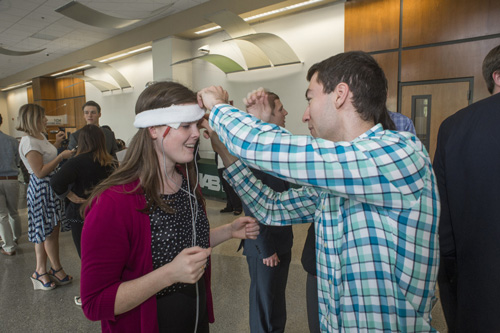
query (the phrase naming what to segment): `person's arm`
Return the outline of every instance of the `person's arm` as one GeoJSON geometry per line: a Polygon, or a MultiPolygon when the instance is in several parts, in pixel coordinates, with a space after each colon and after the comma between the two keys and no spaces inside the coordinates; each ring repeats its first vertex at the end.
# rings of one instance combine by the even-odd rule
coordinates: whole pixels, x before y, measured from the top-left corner
{"type": "Polygon", "coordinates": [[[82,204],[86,202],[86,199],[80,197],[73,192],[72,191],[68,191],[66,195],[66,198],[73,203],[78,205],[82,204]]]}
{"type": "Polygon", "coordinates": [[[277,192],[265,185],[253,175],[250,169],[239,161],[236,161],[224,171],[224,176],[228,181],[258,221],[263,224],[279,226],[313,222],[319,196],[317,190],[311,187],[303,187],[282,192],[277,192]]]}
{"type": "Polygon", "coordinates": [[[412,134],[416,135],[416,130],[412,121],[410,118],[406,117],[406,121],[404,131],[406,131],[412,133],[412,134]]]}
{"type": "Polygon", "coordinates": [[[370,138],[365,135],[351,142],[335,142],[303,135],[293,135],[276,125],[264,123],[228,105],[216,105],[210,116],[210,126],[218,132],[220,138],[230,152],[249,166],[266,172],[290,182],[322,188],[336,195],[388,208],[393,204],[407,208],[413,206],[419,198],[426,183],[423,179],[431,179],[431,170],[428,155],[413,142],[401,140],[388,134],[381,138],[370,138]],[[393,200],[386,200],[387,193],[391,193],[393,200]],[[400,172],[393,172],[396,164],[400,172]]]}
{"type": "Polygon", "coordinates": [[[260,223],[267,224],[272,224],[273,220],[276,221],[276,225],[289,225],[293,223],[304,223],[313,222],[316,203],[318,196],[316,192],[313,188],[304,187],[298,190],[288,190],[288,192],[276,192],[267,186],[255,177],[250,169],[244,165],[234,156],[230,154],[226,147],[222,144],[217,135],[210,127],[205,119],[199,123],[199,127],[207,130],[203,133],[204,137],[211,140],[212,147],[219,155],[223,161],[227,169],[224,171],[225,177],[239,196],[242,201],[257,219],[260,223]],[[257,202],[256,198],[261,198],[261,203],[257,202]]]}
{"type": "Polygon", "coordinates": [[[256,239],[259,233],[259,226],[257,222],[254,218],[245,216],[238,218],[231,223],[220,226],[214,229],[210,229],[210,246],[214,247],[228,240],[233,238],[242,239],[256,239]]]}
{"type": "Polygon", "coordinates": [[[71,150],[76,148],[78,143],[78,137],[79,131],[74,131],[76,132],[71,133],[69,138],[68,149],[71,150]]]}
{"type": "MultiPolygon", "coordinates": [[[[131,207],[131,214],[124,213],[123,201],[116,197],[105,192],[97,200],[85,219],[85,223],[82,234],[82,260],[81,285],[82,307],[85,314],[90,320],[114,320],[115,316],[128,311],[138,306],[164,288],[178,282],[189,283],[195,283],[203,275],[205,266],[212,249],[203,249],[196,247],[183,250],[173,261],[147,274],[128,281],[123,281],[123,272],[130,264],[131,256],[134,251],[130,233],[140,232],[140,222],[135,211],[131,207]]],[[[135,203],[132,199],[128,204],[135,203]]]]}
{"type": "Polygon", "coordinates": [[[45,177],[51,173],[57,166],[62,160],[69,158],[73,155],[73,151],[67,150],[63,151],[55,158],[53,160],[46,164],[43,163],[43,157],[41,153],[35,150],[30,150],[26,155],[28,162],[36,177],[41,178],[45,177]]]}
{"type": "Polygon", "coordinates": [[[118,148],[115,135],[113,134],[115,133],[111,131],[112,137],[112,148],[110,154],[112,155],[115,160],[117,160],[117,158],[116,153],[118,152],[118,148]]]}
{"type": "Polygon", "coordinates": [[[454,258],[456,254],[454,235],[450,210],[448,202],[446,179],[446,157],[445,149],[449,135],[448,133],[452,119],[446,119],[441,125],[438,134],[437,146],[433,163],[434,170],[438,187],[441,205],[441,212],[439,224],[439,239],[441,256],[454,258]]]}
{"type": "Polygon", "coordinates": [[[390,133],[379,135],[368,132],[350,142],[335,142],[303,135],[294,135],[274,124],[263,123],[250,115],[224,103],[227,93],[220,87],[209,87],[198,92],[198,103],[208,108],[212,107],[209,122],[210,127],[215,130],[231,154],[242,160],[247,165],[293,183],[323,188],[335,195],[383,207],[398,209],[412,207],[421,197],[423,190],[427,188],[432,176],[431,164],[428,155],[418,142],[403,139],[390,133]]]}
{"type": "Polygon", "coordinates": [[[75,159],[71,159],[62,166],[58,172],[54,174],[50,181],[51,186],[53,189],[56,195],[62,198],[66,197],[69,193],[73,184],[77,181],[78,173],[79,163],[74,163],[75,159]]]}
{"type": "Polygon", "coordinates": [[[14,157],[16,166],[19,167],[20,167],[21,162],[20,158],[19,149],[19,143],[15,138],[13,141],[12,139],[14,151],[15,156],[14,157]]]}
{"type": "Polygon", "coordinates": [[[65,132],[63,131],[58,131],[56,135],[56,139],[54,143],[54,145],[56,148],[60,148],[63,140],[64,140],[65,136],[65,132]]]}
{"type": "Polygon", "coordinates": [[[121,283],[117,290],[114,310],[114,314],[117,315],[124,313],[133,309],[161,290],[175,283],[179,282],[193,284],[197,282],[202,276],[209,256],[211,252],[211,248],[207,249],[203,249],[199,247],[192,247],[185,249],[175,257],[173,261],[139,278],[121,283]]]}

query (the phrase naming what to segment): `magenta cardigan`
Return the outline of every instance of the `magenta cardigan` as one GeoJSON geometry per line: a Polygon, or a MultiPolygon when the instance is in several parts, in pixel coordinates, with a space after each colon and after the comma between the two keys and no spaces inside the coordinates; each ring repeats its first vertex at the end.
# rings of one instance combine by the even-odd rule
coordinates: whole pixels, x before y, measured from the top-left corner
{"type": "MultiPolygon", "coordinates": [[[[139,184],[138,180],[129,184],[111,187],[100,195],[86,217],[82,233],[81,248],[82,259],[81,276],[81,292],[82,306],[85,316],[91,320],[101,320],[102,332],[158,332],[156,297],[152,296],[139,306],[125,313],[114,316],[114,306],[117,289],[122,282],[139,278],[153,270],[151,247],[151,233],[149,216],[138,211],[144,208],[146,204],[145,199],[140,190],[130,193],[139,184]]],[[[210,287],[210,273],[207,269],[206,277],[207,293],[207,303],[210,322],[213,322],[213,311],[210,287]]]]}

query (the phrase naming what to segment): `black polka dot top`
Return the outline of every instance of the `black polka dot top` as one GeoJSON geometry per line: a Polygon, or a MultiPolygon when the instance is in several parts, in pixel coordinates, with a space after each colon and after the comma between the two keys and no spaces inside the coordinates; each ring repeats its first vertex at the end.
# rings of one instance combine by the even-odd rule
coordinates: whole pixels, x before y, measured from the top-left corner
{"type": "MultiPolygon", "coordinates": [[[[189,194],[179,189],[176,193],[168,195],[161,195],[162,200],[168,200],[175,213],[169,214],[158,208],[151,211],[149,215],[151,224],[153,269],[156,269],[170,262],[184,249],[193,246],[192,213],[195,213],[195,201],[192,196],[190,204],[189,194]]],[[[209,223],[203,208],[202,203],[198,203],[196,213],[196,245],[207,249],[209,245],[209,223]]],[[[157,293],[157,297],[169,294],[187,286],[187,284],[181,283],[177,283],[164,289],[157,293]]],[[[183,176],[182,187],[186,192],[188,188],[186,178],[183,176]]]]}

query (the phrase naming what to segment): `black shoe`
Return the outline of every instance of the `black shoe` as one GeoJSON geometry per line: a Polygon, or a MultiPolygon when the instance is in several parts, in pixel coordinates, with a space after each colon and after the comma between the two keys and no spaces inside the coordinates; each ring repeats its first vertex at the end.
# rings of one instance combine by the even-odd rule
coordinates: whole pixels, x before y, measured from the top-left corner
{"type": "Polygon", "coordinates": [[[240,215],[242,212],[242,210],[236,210],[232,213],[235,215],[240,215]]]}
{"type": "Polygon", "coordinates": [[[220,213],[225,213],[232,212],[233,210],[233,209],[226,207],[225,208],[220,210],[220,213]]]}

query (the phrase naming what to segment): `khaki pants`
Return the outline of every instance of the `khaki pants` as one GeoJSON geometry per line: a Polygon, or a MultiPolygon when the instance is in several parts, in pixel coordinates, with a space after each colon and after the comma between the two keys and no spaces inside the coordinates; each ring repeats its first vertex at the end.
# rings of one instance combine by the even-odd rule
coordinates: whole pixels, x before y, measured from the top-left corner
{"type": "Polygon", "coordinates": [[[8,252],[14,251],[16,247],[14,241],[17,241],[21,236],[21,223],[18,211],[19,189],[19,184],[18,180],[0,180],[0,235],[4,242],[3,249],[8,252]]]}

